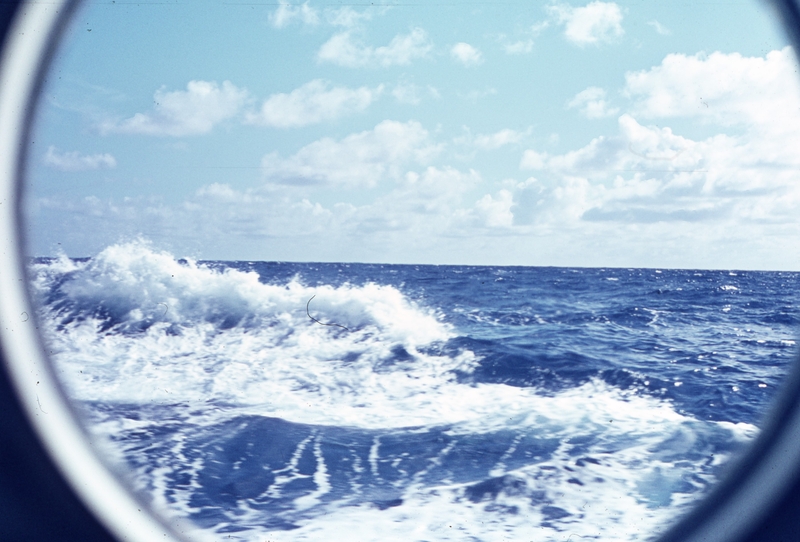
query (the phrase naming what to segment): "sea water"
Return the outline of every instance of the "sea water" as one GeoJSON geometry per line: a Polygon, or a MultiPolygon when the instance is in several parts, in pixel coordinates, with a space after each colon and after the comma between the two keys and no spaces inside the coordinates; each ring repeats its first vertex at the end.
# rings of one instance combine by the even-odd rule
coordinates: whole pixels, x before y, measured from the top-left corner
{"type": "Polygon", "coordinates": [[[187,519],[191,535],[199,540],[301,541],[570,540],[649,540],[709,491],[731,457],[757,435],[760,420],[795,355],[796,328],[800,320],[799,273],[780,272],[202,261],[184,260],[137,242],[111,246],[90,259],[39,258],[30,262],[31,283],[48,352],[65,389],[83,416],[90,438],[134,489],[167,515],[187,519]]]}

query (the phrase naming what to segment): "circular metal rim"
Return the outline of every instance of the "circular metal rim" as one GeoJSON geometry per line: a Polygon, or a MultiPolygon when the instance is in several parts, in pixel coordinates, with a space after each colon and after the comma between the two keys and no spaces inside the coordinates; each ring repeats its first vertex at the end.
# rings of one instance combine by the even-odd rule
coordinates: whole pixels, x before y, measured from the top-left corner
{"type": "Polygon", "coordinates": [[[26,145],[40,86],[58,41],[78,1],[69,0],[57,0],[50,2],[27,2],[19,6],[5,39],[0,64],[0,252],[4,259],[0,272],[0,341],[9,374],[30,424],[67,481],[92,512],[118,539],[145,542],[156,540],[179,541],[173,530],[180,529],[182,521],[169,521],[171,529],[162,518],[140,512],[150,508],[134,496],[106,464],[100,460],[61,390],[41,345],[34,312],[27,292],[20,218],[20,185],[24,175],[26,145]]]}
{"type": "MultiPolygon", "coordinates": [[[[145,507],[98,456],[62,391],[42,347],[26,285],[19,203],[20,182],[24,177],[27,139],[42,80],[58,41],[79,0],[55,0],[49,3],[25,2],[19,7],[5,40],[0,58],[0,254],[4,259],[0,269],[0,345],[19,400],[24,408],[30,424],[70,485],[94,514],[119,539],[145,542],[157,539],[178,541],[183,522],[140,513],[145,507]]],[[[727,474],[696,507],[658,539],[662,542],[732,542],[747,539],[800,478],[800,363],[796,361],[767,417],[764,428],[745,454],[730,466],[727,474]]],[[[800,10],[795,0],[774,0],[775,5],[798,52],[800,48],[800,10]]]]}

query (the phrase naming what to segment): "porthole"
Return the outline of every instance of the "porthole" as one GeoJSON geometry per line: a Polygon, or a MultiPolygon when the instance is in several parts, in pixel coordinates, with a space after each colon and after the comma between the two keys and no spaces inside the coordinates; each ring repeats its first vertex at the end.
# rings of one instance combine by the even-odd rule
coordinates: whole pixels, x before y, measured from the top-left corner
{"type": "Polygon", "coordinates": [[[7,195],[5,252],[17,258],[3,273],[3,348],[32,422],[79,494],[116,534],[144,540],[173,536],[311,539],[355,531],[370,539],[533,537],[637,540],[658,533],[687,540],[695,522],[669,526],[700,503],[715,536],[740,529],[771,507],[781,481],[766,471],[793,473],[792,431],[794,379],[770,423],[761,420],[796,354],[797,282],[794,144],[800,100],[794,53],[759,3],[696,7],[691,21],[670,7],[597,1],[589,3],[342,6],[336,3],[100,5],[26,5],[19,25],[35,39],[10,41],[31,58],[48,58],[49,69],[38,79],[4,66],[2,136],[8,149],[24,133],[25,151],[6,154],[7,195]],[[713,490],[731,459],[753,440],[756,452],[739,460],[740,471],[713,490]],[[24,199],[17,200],[15,178],[25,171],[24,199]],[[30,300],[18,286],[27,272],[30,300]]]}

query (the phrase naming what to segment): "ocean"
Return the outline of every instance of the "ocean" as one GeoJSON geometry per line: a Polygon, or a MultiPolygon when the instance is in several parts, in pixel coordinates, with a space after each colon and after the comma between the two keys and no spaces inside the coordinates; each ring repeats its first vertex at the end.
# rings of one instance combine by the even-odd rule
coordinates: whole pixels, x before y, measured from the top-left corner
{"type": "Polygon", "coordinates": [[[296,541],[581,540],[626,541],[652,539],[708,492],[731,458],[757,435],[760,422],[795,356],[800,310],[800,273],[699,270],[191,261],[138,242],[110,246],[92,258],[35,258],[30,263],[31,289],[39,309],[39,324],[57,374],[84,421],[91,440],[131,488],[168,517],[185,519],[184,530],[198,540],[296,541]]]}

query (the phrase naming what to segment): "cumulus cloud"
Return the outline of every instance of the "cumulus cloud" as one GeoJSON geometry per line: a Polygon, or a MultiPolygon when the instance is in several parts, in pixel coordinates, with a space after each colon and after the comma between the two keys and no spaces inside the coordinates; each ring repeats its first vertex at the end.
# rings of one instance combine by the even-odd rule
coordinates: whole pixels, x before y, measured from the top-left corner
{"type": "MultiPolygon", "coordinates": [[[[699,152],[703,160],[696,166],[704,171],[693,186],[699,186],[707,204],[719,210],[725,201],[727,215],[745,223],[760,220],[781,223],[790,220],[790,204],[800,202],[799,181],[800,158],[795,151],[800,145],[800,87],[796,81],[797,65],[792,49],[788,47],[761,57],[746,57],[737,53],[727,54],[668,55],[659,65],[647,70],[626,74],[625,94],[632,99],[631,114],[644,119],[657,119],[661,125],[665,119],[692,118],[718,128],[720,133],[697,143],[678,157],[680,161],[699,152]]],[[[662,150],[650,150],[646,154],[657,156],[665,154],[662,150]]],[[[628,134],[642,133],[629,127],[628,134]]]]}
{"type": "MultiPolygon", "coordinates": [[[[285,238],[307,235],[325,239],[344,237],[348,246],[337,247],[336,252],[349,249],[358,251],[368,245],[386,246],[380,241],[390,236],[394,238],[422,238],[435,232],[439,234],[463,225],[463,221],[459,222],[457,215],[467,210],[461,208],[463,195],[477,186],[481,181],[480,175],[472,170],[464,171],[448,166],[425,166],[399,173],[386,193],[357,205],[346,201],[324,205],[306,197],[292,197],[289,192],[274,188],[267,194],[256,191],[239,191],[225,184],[214,184],[201,188],[192,202],[198,207],[192,211],[194,215],[208,214],[214,217],[210,222],[229,223],[229,228],[241,224],[240,217],[246,217],[245,224],[252,236],[260,231],[285,238]]],[[[482,225],[486,218],[482,213],[476,216],[482,225]]],[[[226,228],[220,224],[218,228],[223,232],[226,228]]]]}
{"type": "Polygon", "coordinates": [[[392,94],[398,102],[407,104],[416,105],[421,102],[421,87],[413,84],[399,84],[392,90],[392,94]]]}
{"type": "MultiPolygon", "coordinates": [[[[582,148],[559,155],[551,155],[533,150],[526,151],[520,164],[523,169],[535,169],[542,180],[551,183],[546,191],[538,191],[535,200],[547,202],[539,216],[554,223],[561,221],[609,221],[634,223],[727,221],[737,225],[757,222],[795,220],[786,201],[800,202],[800,187],[797,176],[800,158],[785,150],[776,154],[776,146],[767,146],[758,138],[720,134],[697,141],[675,134],[669,127],[643,126],[627,113],[619,117],[619,129],[616,135],[598,137],[582,148]]],[[[516,196],[524,213],[533,199],[522,192],[516,196]]]]}
{"type": "Polygon", "coordinates": [[[522,33],[521,39],[512,40],[505,34],[498,35],[498,41],[506,54],[513,55],[517,55],[530,53],[533,49],[534,43],[534,38],[538,36],[541,32],[549,26],[549,21],[543,21],[533,25],[526,31],[522,33]]]}
{"type": "Polygon", "coordinates": [[[492,228],[511,228],[513,224],[514,218],[511,208],[514,204],[512,193],[508,189],[503,189],[498,192],[497,197],[487,194],[477,201],[475,205],[476,212],[481,219],[485,226],[492,228]]]}
{"type": "Polygon", "coordinates": [[[507,145],[517,144],[525,137],[530,134],[530,129],[526,131],[519,131],[511,129],[503,129],[490,134],[481,134],[473,135],[467,131],[468,133],[462,136],[455,138],[454,142],[460,144],[472,146],[481,150],[494,150],[507,145]]]}
{"type": "Polygon", "coordinates": [[[59,152],[55,146],[50,146],[47,151],[44,157],[44,163],[49,167],[63,171],[73,172],[78,171],[94,170],[104,168],[115,168],[117,164],[116,159],[112,155],[107,153],[88,155],[83,155],[76,151],[66,152],[59,152]]]}
{"type": "Polygon", "coordinates": [[[431,250],[441,251],[442,247],[438,247],[442,235],[459,237],[468,236],[470,232],[462,229],[470,223],[464,219],[470,216],[469,210],[462,208],[464,195],[481,183],[481,176],[474,170],[462,171],[450,166],[428,166],[418,170],[410,170],[396,179],[392,190],[363,205],[335,205],[332,210],[341,228],[348,232],[348,238],[359,239],[360,248],[371,246],[373,251],[386,254],[395,261],[417,261],[420,247],[427,244],[431,250]]]}
{"type": "Polygon", "coordinates": [[[312,202],[305,198],[290,198],[286,195],[272,191],[268,192],[258,188],[241,190],[224,183],[214,183],[202,187],[196,192],[195,197],[186,201],[178,213],[182,221],[193,224],[208,237],[226,239],[226,243],[245,243],[255,238],[269,237],[280,246],[281,242],[291,245],[298,236],[319,236],[332,229],[337,230],[342,226],[332,221],[334,214],[317,202],[312,202]]]}
{"type": "Polygon", "coordinates": [[[481,178],[477,171],[471,170],[464,172],[450,166],[437,167],[428,165],[422,172],[408,171],[398,178],[396,187],[387,195],[378,199],[366,209],[362,211],[364,217],[369,216],[370,220],[361,227],[375,227],[382,221],[386,227],[416,229],[422,234],[432,231],[442,231],[446,229],[459,205],[463,194],[480,183],[481,178]]]}
{"type": "Polygon", "coordinates": [[[478,49],[467,43],[463,42],[459,42],[451,48],[451,56],[458,62],[467,67],[477,66],[483,62],[483,55],[478,49]]]}
{"type": "Polygon", "coordinates": [[[375,88],[361,87],[354,89],[338,86],[332,86],[330,82],[318,79],[307,83],[289,93],[280,93],[272,95],[264,101],[258,113],[252,113],[247,116],[247,121],[251,123],[281,128],[299,127],[331,120],[353,113],[365,110],[380,96],[383,90],[382,85],[375,88]]]}
{"type": "Polygon", "coordinates": [[[295,22],[305,25],[314,26],[324,22],[330,25],[346,28],[354,28],[371,19],[376,8],[374,5],[371,10],[357,11],[349,6],[334,8],[329,7],[322,10],[315,9],[306,2],[299,4],[293,4],[285,0],[280,0],[275,11],[269,14],[269,22],[275,28],[284,28],[295,22]]]}
{"type": "Polygon", "coordinates": [[[525,170],[540,170],[545,168],[548,155],[546,152],[538,152],[532,149],[529,149],[524,151],[520,164],[520,169],[525,170]]]}
{"type": "MultiPolygon", "coordinates": [[[[232,184],[208,184],[182,203],[168,206],[157,201],[103,201],[96,198],[79,202],[39,201],[53,224],[70,224],[70,231],[107,232],[170,232],[170,239],[191,239],[198,247],[210,245],[204,239],[223,239],[213,257],[250,258],[254,240],[270,239],[263,258],[456,262],[548,264],[715,266],[743,265],[723,258],[737,251],[769,256],[764,246],[777,247],[799,224],[796,208],[800,203],[800,130],[800,96],[790,49],[752,58],[733,54],[670,55],[651,69],[627,73],[622,94],[615,94],[612,105],[604,89],[589,87],[565,103],[588,117],[619,116],[615,127],[583,145],[555,152],[556,142],[536,138],[543,146],[519,150],[523,181],[482,179],[480,172],[459,170],[448,163],[444,145],[418,122],[384,121],[369,130],[335,138],[322,138],[292,152],[270,153],[262,158],[263,186],[243,190],[232,184]],[[670,118],[704,121],[703,136],[690,136],[668,127],[670,118]],[[343,190],[372,187],[376,190],[343,190]]],[[[299,126],[365,110],[378,98],[380,88],[342,88],[325,81],[313,81],[290,92],[269,96],[254,115],[265,125],[299,126]]],[[[474,134],[467,130],[448,145],[454,159],[458,151],[505,149],[529,144],[530,131],[506,130],[474,134]]],[[[430,90],[408,83],[385,88],[399,101],[415,103],[430,90]]],[[[53,149],[49,160],[110,166],[108,162],[83,160],[83,155],[53,149]]],[[[168,125],[156,106],[147,118],[168,125]]]]}
{"type": "Polygon", "coordinates": [[[436,88],[431,86],[423,87],[415,84],[405,83],[401,83],[392,88],[392,96],[400,103],[414,105],[419,104],[424,96],[436,99],[440,98],[440,93],[436,88]]]}
{"type": "MultiPolygon", "coordinates": [[[[324,205],[306,197],[292,197],[289,192],[273,189],[267,194],[250,191],[239,191],[227,185],[214,184],[201,188],[193,202],[199,206],[194,214],[211,214],[217,221],[222,215],[235,228],[241,215],[247,216],[247,226],[251,232],[276,232],[276,237],[287,238],[312,234],[315,238],[330,239],[340,237],[347,246],[336,247],[335,251],[353,250],[357,253],[367,245],[372,245],[385,253],[386,245],[382,241],[388,237],[397,240],[405,238],[423,239],[433,233],[440,234],[464,224],[457,219],[464,194],[473,189],[481,182],[480,174],[472,170],[464,171],[448,166],[425,166],[406,171],[398,175],[387,192],[357,205],[345,201],[324,205]]],[[[329,240],[322,243],[330,248],[329,240]]]]}
{"type": "MultiPolygon", "coordinates": [[[[796,207],[800,202],[800,157],[795,150],[800,146],[800,87],[796,80],[797,67],[790,48],[757,57],[745,57],[739,54],[668,55],[659,65],[647,70],[627,74],[624,95],[630,98],[630,112],[619,116],[617,133],[600,136],[578,149],[554,155],[535,148],[524,151],[519,168],[535,171],[540,181],[515,191],[515,216],[554,224],[559,221],[652,224],[725,224],[726,231],[742,236],[755,225],[797,226],[796,207]],[[692,118],[718,129],[717,134],[695,140],[682,136],[663,124],[671,118],[692,118]],[[657,120],[660,126],[647,125],[636,118],[657,120]]],[[[599,89],[586,89],[570,105],[583,108],[606,97],[599,89]]],[[[596,104],[600,111],[607,110],[607,105],[596,104]]]]}
{"type": "Polygon", "coordinates": [[[160,136],[176,136],[198,135],[211,132],[214,126],[237,115],[243,105],[247,102],[249,95],[246,90],[238,88],[227,80],[220,86],[216,82],[200,81],[190,81],[185,91],[166,91],[163,87],[154,93],[154,110],[148,113],[137,113],[132,117],[119,121],[106,121],[99,126],[101,133],[124,133],[160,136]]]}
{"type": "Polygon", "coordinates": [[[571,42],[579,46],[594,45],[615,40],[624,34],[622,23],[623,16],[621,8],[615,3],[611,2],[594,1],[582,7],[575,7],[565,4],[557,4],[550,6],[548,10],[558,23],[564,25],[564,35],[571,42]]]}
{"type": "Polygon", "coordinates": [[[506,54],[512,55],[525,54],[530,53],[533,49],[534,43],[533,39],[510,41],[503,39],[501,42],[503,49],[506,54]]]}
{"type": "Polygon", "coordinates": [[[210,183],[212,184],[203,186],[197,190],[195,194],[198,198],[220,201],[230,203],[249,203],[255,201],[260,202],[260,198],[256,197],[251,193],[238,191],[232,188],[229,184],[223,183],[210,183]]]}
{"type": "Polygon", "coordinates": [[[567,108],[576,108],[580,110],[583,115],[590,119],[596,119],[611,116],[619,112],[618,108],[611,107],[609,103],[606,99],[606,91],[598,87],[589,87],[579,93],[571,100],[567,104],[567,108]]]}
{"type": "Polygon", "coordinates": [[[365,45],[354,38],[350,31],[337,33],[321,46],[317,54],[317,59],[321,62],[330,62],[341,66],[353,68],[364,67],[387,67],[395,65],[409,65],[414,59],[426,57],[432,48],[432,44],[429,39],[427,34],[422,28],[414,28],[407,34],[397,34],[387,46],[374,47],[365,45]]]}
{"type": "Polygon", "coordinates": [[[370,20],[372,16],[370,11],[363,11],[359,12],[348,6],[346,6],[339,8],[326,10],[327,20],[329,24],[347,28],[351,28],[360,24],[361,22],[370,20]]]}
{"type": "Polygon", "coordinates": [[[310,25],[314,25],[319,23],[319,16],[316,10],[310,6],[308,2],[298,5],[294,5],[285,0],[279,0],[279,4],[276,10],[269,15],[269,20],[271,25],[276,28],[283,28],[295,21],[310,25]]]}
{"type": "MultiPolygon", "coordinates": [[[[524,169],[542,170],[594,179],[600,179],[623,172],[655,172],[659,175],[688,171],[695,173],[705,172],[708,164],[704,162],[703,147],[698,143],[673,133],[669,127],[648,127],[641,125],[631,115],[625,114],[618,119],[618,135],[596,137],[588,144],[578,149],[557,155],[531,150],[525,151],[520,167],[524,169]]],[[[720,144],[719,139],[713,143],[720,144]]]]}
{"type": "Polygon", "coordinates": [[[647,22],[647,24],[653,27],[656,32],[660,35],[666,36],[671,35],[671,31],[660,23],[660,21],[655,20],[647,22]]]}
{"type": "Polygon", "coordinates": [[[707,55],[701,53],[696,55],[671,54],[665,57],[661,64],[650,69],[626,74],[625,94],[633,100],[632,113],[643,118],[662,118],[693,117],[724,126],[741,125],[768,129],[772,132],[793,132],[800,119],[798,107],[797,63],[791,47],[769,52],[765,57],[747,57],[737,53],[728,54],[717,52],[707,55]]]}
{"type": "Polygon", "coordinates": [[[440,147],[432,143],[428,133],[419,122],[400,122],[387,120],[378,124],[374,129],[352,134],[340,140],[325,137],[302,148],[292,156],[284,159],[274,152],[262,157],[262,170],[266,181],[271,184],[298,185],[334,185],[350,187],[375,185],[386,179],[398,179],[402,173],[402,168],[409,163],[424,164],[439,152],[440,147]]]}
{"type": "Polygon", "coordinates": [[[520,142],[527,133],[509,129],[504,129],[492,134],[477,135],[473,142],[476,147],[487,150],[491,150],[499,148],[503,146],[520,142]]]}

